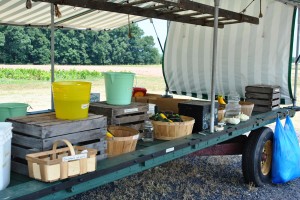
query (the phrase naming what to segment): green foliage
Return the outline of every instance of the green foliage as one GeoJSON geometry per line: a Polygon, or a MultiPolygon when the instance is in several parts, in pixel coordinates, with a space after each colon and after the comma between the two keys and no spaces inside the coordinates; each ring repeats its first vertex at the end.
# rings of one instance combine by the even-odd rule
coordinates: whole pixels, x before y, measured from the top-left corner
{"type": "MultiPolygon", "coordinates": [[[[130,24],[131,36],[129,39],[128,26],[123,27],[109,31],[102,31],[98,32],[94,31],[67,30],[57,29],[55,32],[55,62],[58,64],[70,64],[74,65],[79,64],[90,65],[135,64],[158,64],[162,61],[158,51],[154,46],[154,41],[152,36],[144,36],[144,32],[136,24],[130,24]]],[[[15,64],[50,64],[50,30],[43,28],[29,28],[9,26],[0,26],[0,63],[15,64]]]]}
{"type": "MultiPolygon", "coordinates": [[[[49,80],[51,79],[51,75],[50,71],[41,70],[37,69],[12,69],[0,68],[0,79],[4,79],[25,80],[49,80]]],[[[55,73],[55,77],[57,80],[61,80],[82,79],[95,79],[103,77],[101,76],[103,75],[99,72],[95,71],[90,71],[86,70],[78,71],[74,69],[70,70],[56,70],[55,73]]]]}

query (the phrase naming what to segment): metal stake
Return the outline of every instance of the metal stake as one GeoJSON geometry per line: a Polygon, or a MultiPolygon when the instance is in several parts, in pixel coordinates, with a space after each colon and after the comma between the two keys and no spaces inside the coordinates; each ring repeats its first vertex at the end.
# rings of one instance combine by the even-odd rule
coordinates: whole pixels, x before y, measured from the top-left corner
{"type": "Polygon", "coordinates": [[[219,6],[220,0],[214,0],[215,5],[214,20],[214,26],[213,45],[213,52],[212,65],[212,69],[211,88],[211,107],[210,126],[210,132],[213,133],[214,131],[214,119],[215,101],[215,87],[216,71],[217,53],[217,47],[218,29],[218,24],[219,10],[219,6]]]}
{"type": "MultiPolygon", "coordinates": [[[[293,105],[295,108],[297,101],[297,89],[298,73],[298,64],[297,59],[295,61],[295,70],[294,87],[294,94],[293,105]]],[[[298,6],[298,22],[297,35],[296,52],[296,59],[298,57],[299,53],[299,41],[300,37],[299,39],[300,29],[300,19],[299,12],[300,10],[298,6]]]]}
{"type": "Polygon", "coordinates": [[[54,74],[54,41],[55,43],[54,36],[54,30],[55,32],[54,27],[54,5],[55,4],[51,3],[51,109],[53,112],[54,108],[54,104],[52,89],[52,83],[53,83],[55,79],[54,74]]]}

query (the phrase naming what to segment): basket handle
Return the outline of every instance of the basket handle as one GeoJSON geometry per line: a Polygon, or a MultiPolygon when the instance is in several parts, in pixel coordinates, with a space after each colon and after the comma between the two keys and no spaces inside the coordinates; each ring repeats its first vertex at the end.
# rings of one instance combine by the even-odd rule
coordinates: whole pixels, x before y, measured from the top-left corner
{"type": "Polygon", "coordinates": [[[68,140],[62,139],[63,140],[58,140],[53,143],[52,151],[53,149],[52,159],[56,158],[56,151],[58,144],[62,142],[66,144],[68,147],[72,156],[75,155],[75,151],[72,145],[68,140]]]}

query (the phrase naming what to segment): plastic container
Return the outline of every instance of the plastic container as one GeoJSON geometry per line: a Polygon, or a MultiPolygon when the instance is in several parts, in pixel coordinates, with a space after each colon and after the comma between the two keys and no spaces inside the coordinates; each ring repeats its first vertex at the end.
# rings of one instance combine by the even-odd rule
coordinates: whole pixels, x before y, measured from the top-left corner
{"type": "Polygon", "coordinates": [[[103,72],[105,80],[106,96],[106,100],[107,104],[116,105],[128,105],[131,103],[131,99],[133,88],[133,83],[135,74],[134,73],[124,72],[103,72]]]}
{"type": "Polygon", "coordinates": [[[27,110],[27,109],[29,105],[24,103],[0,103],[0,122],[3,122],[8,118],[22,116],[26,116],[27,110]]]}
{"type": "Polygon", "coordinates": [[[239,94],[238,94],[235,92],[231,92],[228,96],[228,104],[226,106],[225,110],[226,110],[225,114],[225,118],[232,118],[238,116],[241,112],[241,105],[239,104],[240,98],[239,94]]]}
{"type": "Polygon", "coordinates": [[[74,120],[83,119],[88,117],[89,104],[90,98],[91,84],[90,82],[68,81],[62,81],[58,82],[54,82],[52,85],[53,96],[54,100],[54,105],[57,119],[65,119],[74,120]]]}
{"type": "Polygon", "coordinates": [[[9,185],[10,181],[10,177],[11,159],[11,149],[12,127],[12,123],[8,122],[0,122],[0,190],[2,190],[6,188],[9,185]]]}

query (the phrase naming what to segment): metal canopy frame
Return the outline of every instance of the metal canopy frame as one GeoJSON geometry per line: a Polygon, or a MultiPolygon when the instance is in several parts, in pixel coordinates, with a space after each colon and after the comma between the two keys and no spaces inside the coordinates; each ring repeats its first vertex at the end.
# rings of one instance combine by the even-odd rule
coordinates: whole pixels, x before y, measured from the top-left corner
{"type": "MultiPolygon", "coordinates": [[[[81,16],[87,14],[96,10],[101,10],[106,11],[126,14],[131,15],[142,16],[148,18],[155,18],[191,24],[197,25],[208,26],[213,27],[214,21],[214,7],[212,6],[191,1],[192,0],[177,0],[173,1],[169,0],[145,0],[117,1],[97,0],[89,1],[67,0],[33,0],[39,2],[46,2],[61,5],[65,5],[77,7],[87,8],[92,9],[77,16],[81,16]]],[[[219,9],[219,15],[218,19],[219,23],[217,27],[222,28],[227,24],[240,23],[245,22],[253,24],[258,24],[260,20],[256,17],[250,16],[223,9],[219,9]]],[[[76,16],[70,18],[70,20],[75,18],[76,16]]]]}

